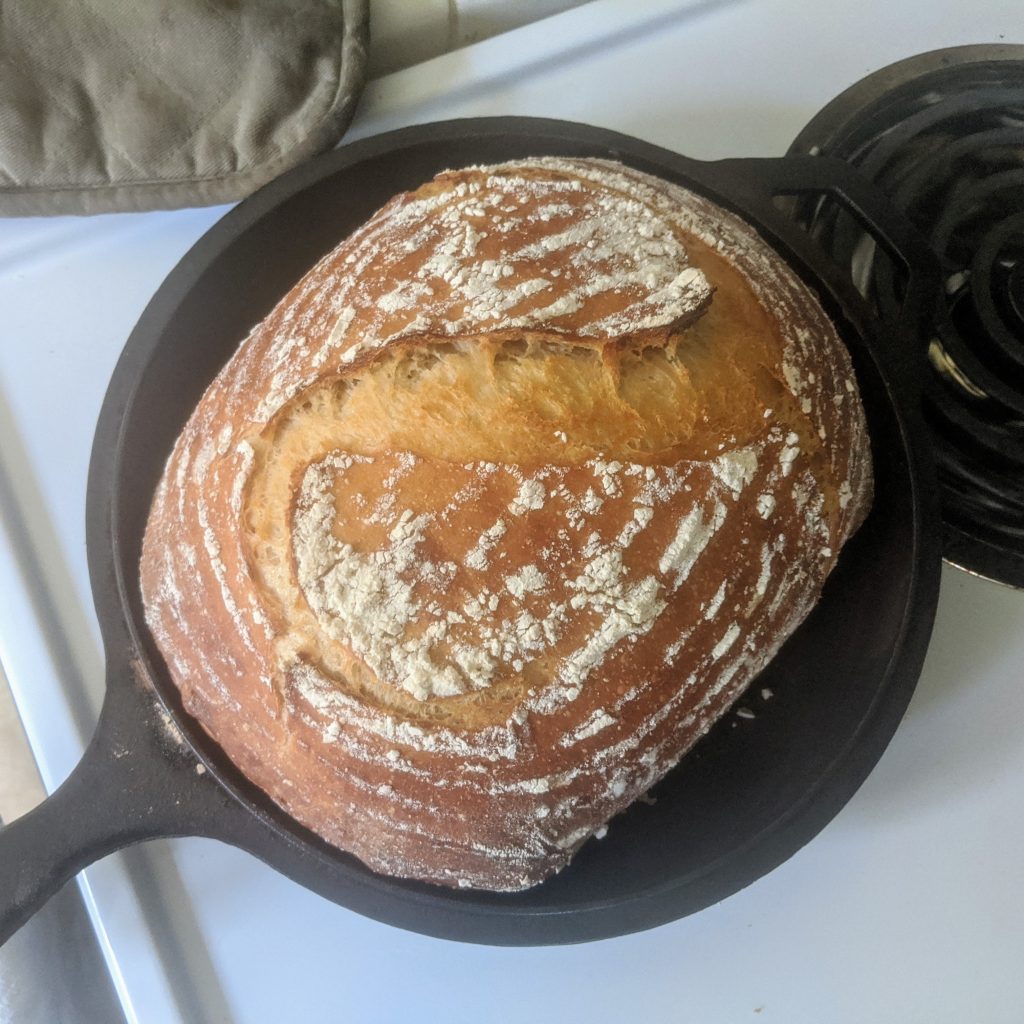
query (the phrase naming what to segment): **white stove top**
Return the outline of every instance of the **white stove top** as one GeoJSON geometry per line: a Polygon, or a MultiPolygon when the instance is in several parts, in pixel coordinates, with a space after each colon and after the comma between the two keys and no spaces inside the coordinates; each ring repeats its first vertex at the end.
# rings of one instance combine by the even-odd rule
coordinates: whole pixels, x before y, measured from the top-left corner
{"type": "MultiPolygon", "coordinates": [[[[313,1020],[460,1022],[574,1020],[848,1022],[1017,1022],[1024,993],[1019,953],[1024,947],[1024,772],[1024,595],[946,569],[933,644],[916,696],[893,742],[867,783],[822,834],[771,875],[702,914],[638,935],[577,947],[513,950],[465,946],[401,932],[328,904],[240,852],[203,839],[159,842],[109,858],[86,872],[85,893],[128,1018],[148,1023],[313,1020]]],[[[784,0],[700,3],[601,1],[370,84],[351,136],[447,117],[513,113],[561,117],[618,129],[698,158],[779,154],[813,113],[852,81],[885,64],[928,48],[977,42],[1024,42],[1019,0],[903,2],[872,0],[840,5],[784,0]]],[[[83,513],[87,466],[95,419],[121,346],[152,293],[182,254],[225,210],[0,222],[0,653],[48,789],[61,782],[83,750],[102,695],[103,668],[86,569],[83,513]]]]}

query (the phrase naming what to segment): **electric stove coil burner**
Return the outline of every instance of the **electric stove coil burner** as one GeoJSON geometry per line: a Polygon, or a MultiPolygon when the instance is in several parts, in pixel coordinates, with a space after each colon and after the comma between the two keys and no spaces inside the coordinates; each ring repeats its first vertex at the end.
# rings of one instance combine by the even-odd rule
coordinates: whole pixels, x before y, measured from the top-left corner
{"type": "MultiPolygon", "coordinates": [[[[946,528],[944,551],[947,560],[969,571],[1024,588],[1024,47],[964,47],[923,55],[885,69],[851,87],[813,119],[793,144],[791,152],[838,156],[855,165],[893,199],[930,242],[941,263],[945,287],[930,337],[921,339],[931,370],[924,381],[925,411],[934,442],[946,528]]],[[[881,255],[855,221],[827,200],[805,202],[795,213],[837,263],[847,267],[858,287],[884,317],[896,311],[901,292],[901,270],[881,255]]]]}

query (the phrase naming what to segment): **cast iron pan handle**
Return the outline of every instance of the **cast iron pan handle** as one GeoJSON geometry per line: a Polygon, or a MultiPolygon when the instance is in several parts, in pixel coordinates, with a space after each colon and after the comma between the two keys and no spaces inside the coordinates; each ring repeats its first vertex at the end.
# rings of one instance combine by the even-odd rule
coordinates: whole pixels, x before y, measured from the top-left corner
{"type": "MultiPolygon", "coordinates": [[[[827,157],[795,156],[780,158],[742,158],[717,161],[712,165],[728,182],[728,192],[790,245],[820,267],[827,254],[796,224],[773,205],[773,198],[787,196],[828,196],[846,210],[904,272],[906,279],[899,310],[891,321],[882,323],[886,334],[898,342],[885,353],[910,395],[919,396],[922,377],[920,362],[924,355],[919,339],[923,338],[940,292],[939,264],[926,238],[882,192],[845,161],[827,157]]],[[[850,283],[849,272],[828,262],[847,287],[850,283]]]]}
{"type": "Polygon", "coordinates": [[[246,816],[238,802],[205,771],[191,748],[181,740],[153,694],[135,678],[111,680],[110,673],[132,674],[131,665],[109,665],[106,695],[96,733],[81,760],[64,783],[38,807],[0,830],[0,944],[4,943],[51,897],[82,869],[111,852],[150,838],[189,835],[224,836],[226,824],[246,816]]]}

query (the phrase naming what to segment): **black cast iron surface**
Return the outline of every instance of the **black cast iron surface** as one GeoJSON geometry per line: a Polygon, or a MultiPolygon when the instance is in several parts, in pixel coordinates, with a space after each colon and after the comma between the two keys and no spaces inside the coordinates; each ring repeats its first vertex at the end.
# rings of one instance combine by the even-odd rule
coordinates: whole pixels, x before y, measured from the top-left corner
{"type": "Polygon", "coordinates": [[[923,661],[937,600],[940,536],[908,342],[928,293],[930,266],[915,234],[845,165],[816,160],[696,162],[619,134],[570,123],[521,118],[494,118],[420,126],[356,143],[288,174],[236,208],[195,245],[155,295],[126,346],[109,388],[94,442],[87,516],[90,571],[108,662],[107,697],[95,739],[68,783],[38,809],[0,833],[0,940],[16,929],[47,896],[94,858],[144,838],[178,835],[208,835],[241,847],[307,887],[353,910],[404,928],[453,939],[500,944],[566,943],[614,936],[677,919],[730,895],[787,859],[837,813],[875,765],[906,708],[923,661]],[[136,569],[152,492],[176,436],[208,383],[247,332],[312,264],[395,192],[414,187],[446,167],[543,154],[605,156],[687,185],[746,215],[820,295],[852,351],[874,447],[877,499],[869,519],[845,550],[818,606],[755,684],[747,704],[757,711],[753,721],[726,716],[656,788],[654,804],[639,803],[612,822],[606,839],[589,841],[565,872],[520,895],[456,891],[376,875],[297,824],[245,779],[186,712],[144,625],[136,569]],[[774,209],[772,197],[812,192],[835,194],[910,271],[906,301],[896,321],[879,328],[849,286],[774,209]],[[774,691],[769,703],[756,696],[763,687],[774,691]]]}

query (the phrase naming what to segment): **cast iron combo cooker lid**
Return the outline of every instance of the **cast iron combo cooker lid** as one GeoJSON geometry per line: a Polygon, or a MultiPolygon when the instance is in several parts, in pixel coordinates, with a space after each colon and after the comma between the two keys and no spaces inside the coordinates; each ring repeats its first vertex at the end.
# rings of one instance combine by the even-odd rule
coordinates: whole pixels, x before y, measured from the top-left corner
{"type": "MultiPolygon", "coordinates": [[[[885,193],[927,239],[940,264],[944,289],[936,298],[930,332],[916,340],[928,357],[916,361],[923,374],[924,413],[936,460],[944,524],[944,559],[974,574],[1024,588],[1024,45],[981,45],[938,50],[895,63],[854,84],[819,112],[796,138],[788,153],[837,157],[848,161],[885,193]]],[[[828,199],[793,202],[791,210],[838,265],[847,268],[856,286],[884,319],[900,297],[900,272],[853,219],[828,199]]]]}

